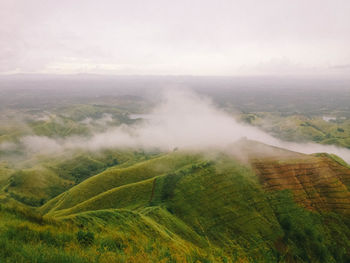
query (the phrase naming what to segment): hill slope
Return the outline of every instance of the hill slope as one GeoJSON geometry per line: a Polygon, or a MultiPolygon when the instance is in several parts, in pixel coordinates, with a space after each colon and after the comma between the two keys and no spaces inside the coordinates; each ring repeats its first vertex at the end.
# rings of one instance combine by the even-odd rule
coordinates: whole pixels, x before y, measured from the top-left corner
{"type": "MultiPolygon", "coordinates": [[[[14,217],[20,221],[24,221],[30,231],[42,231],[49,228],[55,240],[64,232],[70,237],[64,247],[68,259],[72,258],[71,251],[81,251],[77,254],[83,262],[91,262],[98,257],[98,261],[103,262],[102,258],[109,258],[109,262],[291,262],[347,262],[350,258],[349,184],[350,180],[350,169],[339,159],[323,154],[317,156],[305,155],[247,141],[239,146],[243,163],[237,160],[237,144],[234,157],[230,153],[216,152],[210,154],[184,152],[178,151],[164,154],[123,167],[115,166],[87,179],[51,200],[37,210],[44,215],[39,223],[25,221],[28,216],[18,218],[18,212],[7,210],[5,218],[14,217]],[[86,245],[76,245],[80,242],[79,235],[94,233],[94,240],[86,245]]],[[[25,241],[26,247],[38,252],[42,243],[40,238],[25,241]]],[[[4,242],[14,242],[9,233],[0,236],[4,242]]],[[[53,253],[58,245],[44,247],[53,253]]],[[[9,229],[9,222],[0,229],[9,229]]],[[[16,244],[25,242],[19,239],[16,244]]]]}

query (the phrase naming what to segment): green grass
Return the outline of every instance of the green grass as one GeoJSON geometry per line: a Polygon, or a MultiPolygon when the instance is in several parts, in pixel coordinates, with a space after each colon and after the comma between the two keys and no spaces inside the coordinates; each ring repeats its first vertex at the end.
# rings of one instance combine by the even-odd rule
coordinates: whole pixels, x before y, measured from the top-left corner
{"type": "Polygon", "coordinates": [[[287,116],[282,115],[279,113],[260,112],[255,114],[242,114],[241,119],[245,122],[258,126],[272,134],[284,140],[302,142],[312,141],[323,144],[330,144],[348,148],[350,148],[350,119],[338,119],[335,121],[330,121],[328,122],[322,119],[322,116],[311,116],[313,117],[298,114],[294,114],[287,116]]]}
{"type": "MultiPolygon", "coordinates": [[[[0,215],[0,243],[5,248],[0,256],[0,260],[7,262],[182,262],[345,262],[350,258],[350,221],[346,215],[327,212],[309,211],[295,203],[293,196],[289,191],[276,191],[270,192],[265,190],[251,167],[240,163],[228,155],[213,152],[210,156],[185,152],[178,151],[167,154],[149,155],[131,153],[119,154],[125,158],[123,162],[83,181],[48,202],[38,209],[24,208],[20,211],[3,206],[0,215]]],[[[280,162],[310,162],[310,160],[324,160],[325,156],[312,157],[304,159],[287,159],[280,162]]],[[[103,154],[100,158],[89,156],[75,161],[91,159],[103,162],[114,159],[103,154]]],[[[76,163],[66,162],[69,171],[76,163]]],[[[331,156],[337,162],[343,164],[336,157],[331,156]]],[[[53,162],[50,167],[58,167],[53,162]]]]}
{"type": "Polygon", "coordinates": [[[114,168],[110,168],[102,173],[94,176],[86,180],[59,196],[51,200],[43,206],[42,211],[47,212],[62,209],[70,208],[97,195],[114,188],[152,178],[158,175],[175,170],[184,165],[194,162],[198,157],[195,155],[188,155],[174,153],[162,156],[138,163],[129,167],[123,168],[116,167],[114,168]]]}
{"type": "MultiPolygon", "coordinates": [[[[19,211],[0,206],[0,242],[1,246],[0,257],[1,262],[141,262],[194,262],[199,258],[208,258],[208,254],[204,250],[168,231],[150,218],[141,214],[125,210],[102,210],[94,212],[84,213],[74,216],[67,217],[59,222],[53,221],[48,221],[38,218],[34,221],[30,216],[30,211],[19,211]]],[[[218,261],[217,255],[210,255],[214,262],[218,261]]],[[[215,254],[221,254],[220,249],[215,254]]]]}
{"type": "Polygon", "coordinates": [[[136,209],[142,207],[147,206],[152,192],[153,179],[150,179],[139,182],[125,185],[108,190],[74,206],[70,208],[55,211],[48,214],[51,216],[62,216],[87,211],[92,211],[101,209],[118,208],[136,209]]]}
{"type": "Polygon", "coordinates": [[[63,179],[56,174],[49,170],[39,166],[40,167],[32,167],[34,168],[20,170],[13,172],[7,181],[8,183],[4,190],[8,194],[15,199],[29,205],[35,206],[39,206],[43,204],[45,200],[49,199],[68,189],[72,185],[71,181],[63,179]]]}
{"type": "Polygon", "coordinates": [[[56,137],[63,137],[75,135],[85,135],[89,134],[89,128],[84,125],[76,122],[68,118],[60,117],[62,118],[58,118],[45,121],[35,121],[29,122],[29,126],[31,127],[34,134],[39,136],[56,137]]]}
{"type": "Polygon", "coordinates": [[[14,171],[12,170],[6,162],[2,162],[4,163],[0,163],[0,188],[7,184],[7,181],[10,177],[14,171]]]}
{"type": "Polygon", "coordinates": [[[137,218],[154,231],[156,236],[176,241],[177,245],[188,243],[208,254],[202,259],[211,258],[208,262],[217,262],[217,257],[227,260],[241,260],[251,262],[266,262],[287,261],[291,258],[303,262],[313,261],[322,262],[345,262],[349,255],[346,248],[350,248],[347,222],[341,215],[311,212],[297,205],[288,191],[276,192],[265,192],[252,169],[239,163],[230,157],[221,154],[209,159],[202,156],[193,156],[190,161],[188,154],[177,152],[120,169],[113,168],[84,182],[67,192],[78,189],[87,198],[76,204],[65,207],[59,204],[73,199],[62,196],[54,207],[44,218],[58,218],[65,221],[75,221],[79,217],[79,223],[85,227],[116,227],[127,231],[144,232],[130,225],[137,218]],[[79,187],[91,187],[103,182],[109,186],[102,186],[103,191],[98,191],[85,195],[79,187]],[[332,234],[346,231],[338,240],[332,240],[332,234]],[[109,218],[110,213],[121,213],[116,219],[109,218]],[[343,250],[337,250],[337,241],[342,243],[343,250]],[[131,216],[126,224],[120,217],[131,216]],[[111,176],[110,180],[103,181],[104,176],[111,176]],[[169,162],[173,164],[169,171],[163,167],[169,167],[169,162]],[[115,187],[108,189],[111,184],[113,178],[115,187]]]}
{"type": "Polygon", "coordinates": [[[68,154],[67,153],[50,156],[36,156],[29,160],[17,163],[5,162],[0,163],[0,193],[4,196],[9,196],[28,205],[35,206],[40,206],[48,200],[64,192],[73,186],[83,181],[92,176],[100,173],[110,167],[116,167],[125,168],[141,161],[155,157],[158,153],[147,153],[140,151],[133,151],[127,150],[121,151],[106,150],[94,153],[79,151],[68,154]]]}

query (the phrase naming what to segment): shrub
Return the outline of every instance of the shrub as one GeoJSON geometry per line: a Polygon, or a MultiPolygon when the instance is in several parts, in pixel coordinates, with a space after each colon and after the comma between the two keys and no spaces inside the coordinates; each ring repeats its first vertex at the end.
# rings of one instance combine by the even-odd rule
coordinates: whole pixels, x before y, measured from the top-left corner
{"type": "Polygon", "coordinates": [[[110,251],[119,252],[126,248],[126,246],[121,238],[106,238],[102,240],[101,239],[100,247],[99,251],[101,252],[106,251],[110,251]]]}
{"type": "Polygon", "coordinates": [[[81,230],[77,232],[77,239],[80,245],[84,246],[88,246],[93,244],[94,240],[94,234],[92,232],[88,231],[89,232],[85,232],[81,230]]]}

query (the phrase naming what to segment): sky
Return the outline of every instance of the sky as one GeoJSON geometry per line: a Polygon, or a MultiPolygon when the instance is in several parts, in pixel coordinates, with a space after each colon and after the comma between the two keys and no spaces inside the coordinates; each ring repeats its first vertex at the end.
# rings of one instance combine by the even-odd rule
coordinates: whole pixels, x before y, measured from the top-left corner
{"type": "Polygon", "coordinates": [[[70,74],[83,73],[127,75],[256,75],[350,75],[350,0],[344,0],[220,0],[127,0],[73,0],[0,0],[0,74],[27,73],[70,74]]]}

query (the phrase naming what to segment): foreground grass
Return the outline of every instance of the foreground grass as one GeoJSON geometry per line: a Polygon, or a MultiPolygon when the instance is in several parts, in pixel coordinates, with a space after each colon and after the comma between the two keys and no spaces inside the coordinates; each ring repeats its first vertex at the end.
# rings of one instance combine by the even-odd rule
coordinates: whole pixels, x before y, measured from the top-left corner
{"type": "Polygon", "coordinates": [[[310,211],[295,203],[292,192],[286,190],[278,191],[268,191],[263,188],[256,175],[250,167],[241,164],[224,154],[219,154],[209,158],[177,152],[142,161],[130,166],[112,168],[90,178],[38,209],[2,206],[0,216],[0,244],[3,248],[0,253],[0,262],[216,262],[350,262],[350,221],[346,215],[323,211],[310,211]],[[39,212],[46,214],[42,217],[39,212]]]}
{"type": "Polygon", "coordinates": [[[194,262],[209,259],[217,261],[214,256],[186,241],[182,240],[174,235],[170,236],[164,232],[162,228],[156,224],[151,222],[139,214],[128,211],[103,211],[67,218],[63,221],[45,220],[27,210],[19,211],[15,209],[10,209],[2,206],[0,218],[0,258],[1,262],[121,262],[194,262]]]}

